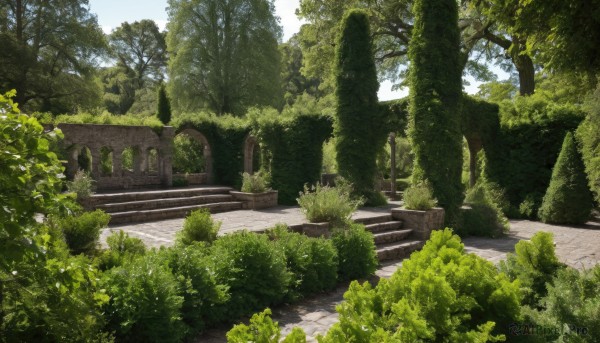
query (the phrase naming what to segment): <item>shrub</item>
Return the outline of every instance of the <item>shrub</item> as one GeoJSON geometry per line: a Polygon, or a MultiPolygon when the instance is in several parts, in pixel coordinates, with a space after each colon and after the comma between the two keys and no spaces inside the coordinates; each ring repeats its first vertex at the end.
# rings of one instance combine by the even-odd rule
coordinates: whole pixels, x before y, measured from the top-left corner
{"type": "Polygon", "coordinates": [[[506,261],[501,261],[500,266],[500,270],[504,272],[513,280],[519,280],[523,290],[525,304],[535,306],[539,303],[539,299],[545,296],[547,291],[546,286],[563,266],[556,257],[555,252],[552,233],[544,232],[538,232],[532,237],[530,242],[526,241],[520,241],[515,246],[515,254],[508,254],[506,261]]]}
{"type": "Polygon", "coordinates": [[[588,185],[581,156],[577,149],[572,133],[568,132],[566,136],[559,156],[553,171],[549,186],[543,199],[538,215],[543,222],[562,224],[580,224],[584,223],[589,219],[593,204],[593,200],[591,192],[588,187],[588,185]]]}
{"type": "Polygon", "coordinates": [[[119,230],[119,232],[115,232],[108,236],[106,240],[108,247],[108,249],[102,251],[102,252],[97,258],[95,262],[100,270],[106,270],[123,265],[124,263],[133,259],[146,253],[146,247],[141,239],[129,237],[129,235],[122,230],[119,230]]]}
{"type": "Polygon", "coordinates": [[[288,296],[292,300],[300,296],[334,288],[337,281],[338,260],[337,251],[330,240],[319,238],[310,238],[302,234],[290,232],[286,226],[280,225],[268,231],[269,236],[277,247],[283,251],[288,269],[292,275],[292,280],[288,296]]]}
{"type": "Polygon", "coordinates": [[[52,220],[53,224],[63,230],[65,239],[69,247],[70,251],[74,254],[78,254],[83,253],[90,254],[95,251],[98,243],[101,229],[105,228],[110,220],[110,215],[101,210],[96,210],[92,212],[86,212],[78,216],[69,216],[52,220]]]}
{"type": "Polygon", "coordinates": [[[508,220],[504,215],[501,209],[495,202],[493,195],[490,195],[487,187],[481,181],[468,191],[465,199],[470,208],[462,210],[461,227],[456,232],[461,235],[469,235],[497,237],[509,230],[508,220]]]}
{"type": "Polygon", "coordinates": [[[352,213],[363,203],[362,199],[357,200],[353,200],[351,194],[351,188],[348,183],[336,182],[338,185],[335,187],[323,186],[318,184],[309,188],[305,184],[304,191],[297,200],[302,212],[306,215],[307,220],[314,223],[319,222],[328,222],[335,226],[345,226],[350,220],[352,213]]]}
{"type": "Polygon", "coordinates": [[[369,21],[367,13],[361,10],[355,9],[347,12],[342,19],[335,54],[336,100],[336,119],[334,126],[335,143],[337,152],[336,157],[339,174],[354,185],[353,193],[364,198],[370,206],[370,200],[381,200],[372,194],[375,188],[374,182],[377,169],[376,158],[378,151],[382,150],[386,139],[387,128],[384,124],[384,118],[377,99],[377,91],[379,87],[372,49],[369,21]]]}
{"type": "Polygon", "coordinates": [[[223,305],[214,307],[212,314],[216,320],[225,320],[237,318],[261,309],[267,306],[279,303],[285,298],[292,275],[287,271],[285,257],[282,251],[269,241],[267,236],[244,231],[226,235],[217,239],[211,248],[211,258],[217,283],[229,285],[230,300],[223,305]]]}
{"type": "Polygon", "coordinates": [[[227,286],[222,284],[218,284],[213,273],[212,274],[210,259],[207,255],[208,250],[202,243],[188,246],[176,246],[172,248],[162,249],[160,253],[163,254],[179,284],[180,294],[183,295],[183,302],[181,310],[183,322],[190,328],[189,332],[187,336],[191,336],[200,332],[210,325],[215,323],[212,314],[213,307],[217,304],[221,304],[228,300],[227,286]]]}
{"type": "Polygon", "coordinates": [[[345,301],[337,306],[340,322],[333,325],[327,334],[320,342],[419,342],[423,341],[480,342],[496,341],[503,338],[502,331],[508,330],[508,325],[520,319],[520,296],[518,282],[511,282],[490,262],[473,254],[467,254],[458,236],[452,234],[450,229],[433,231],[430,239],[421,251],[413,253],[389,279],[381,279],[374,289],[367,281],[362,285],[353,281],[344,296],[345,301]]]}
{"type": "Polygon", "coordinates": [[[374,273],[377,267],[378,263],[373,234],[365,229],[364,225],[358,224],[351,224],[348,229],[335,230],[332,236],[333,243],[338,253],[339,264],[338,271],[338,276],[340,280],[354,280],[366,277],[374,273]]]}
{"type": "Polygon", "coordinates": [[[110,301],[105,306],[105,315],[107,322],[107,329],[114,332],[118,341],[171,342],[180,342],[185,333],[180,313],[184,297],[178,295],[179,285],[166,264],[157,254],[153,253],[127,263],[120,267],[112,269],[105,273],[101,281],[102,286],[110,297],[110,301]]]}
{"type": "Polygon", "coordinates": [[[205,242],[212,243],[216,238],[222,222],[214,222],[208,209],[201,209],[192,212],[187,216],[184,222],[183,229],[179,232],[177,234],[176,242],[181,244],[188,245],[192,244],[195,242],[205,242]]]}
{"type": "Polygon", "coordinates": [[[268,184],[264,177],[260,173],[250,174],[245,171],[242,175],[242,183],[241,192],[252,193],[262,193],[268,190],[268,184]]]}
{"type": "Polygon", "coordinates": [[[165,86],[162,82],[158,88],[157,95],[157,116],[160,121],[166,126],[171,120],[171,105],[168,97],[166,91],[165,86]]]}
{"type": "Polygon", "coordinates": [[[93,194],[94,186],[94,181],[89,175],[89,174],[81,170],[78,170],[75,175],[72,181],[66,183],[68,191],[77,194],[77,199],[82,200],[87,198],[93,194]]]}
{"type": "Polygon", "coordinates": [[[432,191],[430,185],[426,182],[421,182],[411,186],[404,191],[403,198],[406,209],[419,210],[428,210],[432,208],[437,205],[437,200],[433,198],[432,191]]]}
{"type": "Polygon", "coordinates": [[[306,343],[306,335],[301,328],[295,327],[285,339],[281,340],[281,330],[279,327],[277,322],[273,322],[271,318],[271,310],[267,308],[263,312],[254,314],[251,317],[249,325],[239,324],[234,326],[227,334],[227,342],[236,343],[256,342],[265,343],[306,343]]]}
{"type": "Polygon", "coordinates": [[[600,157],[600,135],[597,134],[600,132],[600,85],[597,85],[596,89],[586,102],[586,105],[588,114],[586,118],[577,129],[577,137],[579,142],[581,142],[581,150],[589,181],[590,188],[595,194],[596,203],[600,205],[600,157]]]}

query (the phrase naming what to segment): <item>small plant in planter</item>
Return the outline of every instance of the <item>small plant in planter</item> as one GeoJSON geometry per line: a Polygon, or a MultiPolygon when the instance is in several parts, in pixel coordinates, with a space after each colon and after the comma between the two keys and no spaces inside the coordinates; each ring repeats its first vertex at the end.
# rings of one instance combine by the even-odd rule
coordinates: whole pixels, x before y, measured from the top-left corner
{"type": "Polygon", "coordinates": [[[414,235],[420,239],[429,239],[432,230],[440,229],[444,227],[444,208],[435,208],[437,201],[433,196],[431,188],[428,182],[424,181],[416,184],[406,189],[404,193],[404,200],[405,208],[392,210],[392,215],[394,219],[403,221],[406,228],[414,229],[414,235]]]}
{"type": "Polygon", "coordinates": [[[242,186],[240,192],[234,191],[230,191],[236,201],[242,201],[244,209],[250,209],[254,210],[277,206],[278,192],[269,188],[268,175],[265,175],[258,173],[252,175],[246,172],[242,174],[242,186]]]}

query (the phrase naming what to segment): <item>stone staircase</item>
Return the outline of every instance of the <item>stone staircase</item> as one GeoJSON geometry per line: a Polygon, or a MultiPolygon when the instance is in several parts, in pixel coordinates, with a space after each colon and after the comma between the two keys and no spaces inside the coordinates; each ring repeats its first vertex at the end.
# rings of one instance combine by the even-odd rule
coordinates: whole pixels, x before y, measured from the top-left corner
{"type": "Polygon", "coordinates": [[[393,219],[392,215],[382,215],[373,217],[355,219],[355,222],[364,224],[367,230],[373,233],[376,246],[377,257],[380,261],[401,259],[407,257],[414,251],[422,248],[425,242],[414,237],[413,230],[408,228],[404,228],[403,222],[393,219]]]}
{"type": "Polygon", "coordinates": [[[105,193],[95,194],[86,200],[85,209],[101,209],[111,215],[111,224],[117,224],[152,221],[185,217],[190,211],[206,208],[212,213],[243,209],[240,201],[234,201],[233,196],[228,193],[233,188],[213,186],[210,187],[196,187],[162,190],[150,190],[130,191],[115,193],[105,193]]]}

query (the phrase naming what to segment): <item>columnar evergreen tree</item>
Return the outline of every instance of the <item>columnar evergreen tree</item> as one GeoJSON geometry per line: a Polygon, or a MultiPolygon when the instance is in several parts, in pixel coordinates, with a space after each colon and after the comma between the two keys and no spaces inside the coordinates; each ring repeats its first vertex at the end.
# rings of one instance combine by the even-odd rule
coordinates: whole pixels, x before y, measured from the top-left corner
{"type": "Polygon", "coordinates": [[[413,184],[426,180],[430,182],[439,204],[446,209],[448,222],[453,223],[463,198],[461,179],[462,155],[462,140],[460,118],[460,101],[462,94],[460,52],[460,37],[458,25],[458,9],[456,0],[414,0],[413,9],[415,19],[411,44],[409,49],[410,67],[409,73],[410,95],[410,103],[409,136],[415,157],[413,175],[413,184]]]}
{"type": "Polygon", "coordinates": [[[544,222],[563,224],[581,224],[586,222],[590,216],[593,201],[591,192],[588,186],[581,155],[577,149],[572,133],[569,132],[565,137],[560,154],[553,170],[550,184],[543,199],[542,205],[539,210],[539,217],[544,222]]]}
{"type": "Polygon", "coordinates": [[[163,124],[167,125],[171,120],[171,107],[169,99],[167,95],[166,90],[164,84],[161,84],[158,89],[158,95],[157,93],[158,98],[157,105],[157,116],[163,124]]]}
{"type": "Polygon", "coordinates": [[[372,51],[370,32],[368,18],[365,12],[358,10],[351,10],[345,15],[336,50],[336,64],[335,71],[337,87],[336,92],[337,107],[336,111],[337,117],[335,122],[334,133],[336,137],[337,160],[340,174],[353,184],[355,192],[366,197],[368,203],[374,200],[374,181],[376,170],[376,153],[385,142],[385,132],[381,132],[383,126],[379,119],[381,115],[379,111],[377,93],[379,86],[372,51]]]}

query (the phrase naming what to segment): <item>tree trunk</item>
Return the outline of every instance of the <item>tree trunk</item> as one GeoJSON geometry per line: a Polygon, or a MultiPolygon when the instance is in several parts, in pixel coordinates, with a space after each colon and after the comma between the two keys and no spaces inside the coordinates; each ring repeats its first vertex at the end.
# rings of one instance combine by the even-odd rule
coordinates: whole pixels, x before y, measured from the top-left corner
{"type": "Polygon", "coordinates": [[[520,95],[525,96],[534,94],[535,88],[535,71],[532,59],[527,55],[520,55],[516,58],[515,63],[519,76],[519,83],[520,87],[519,89],[520,95]]]}

